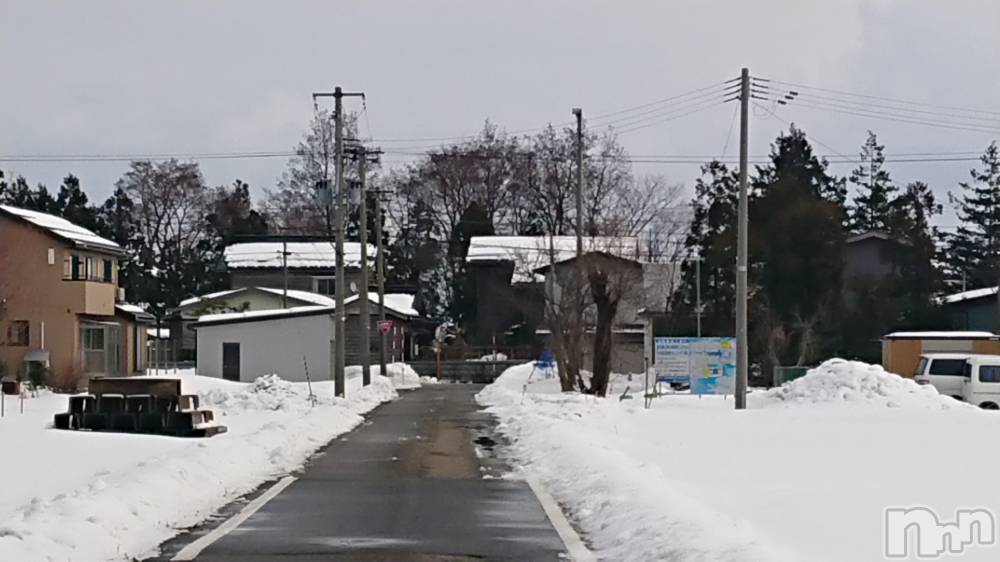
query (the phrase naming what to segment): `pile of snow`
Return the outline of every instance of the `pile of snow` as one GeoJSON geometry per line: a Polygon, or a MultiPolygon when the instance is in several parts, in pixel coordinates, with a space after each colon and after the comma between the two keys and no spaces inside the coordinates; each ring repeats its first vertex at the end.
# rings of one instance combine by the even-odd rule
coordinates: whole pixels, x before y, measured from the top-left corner
{"type": "Polygon", "coordinates": [[[9,465],[12,485],[0,486],[0,560],[63,561],[123,561],[153,556],[160,543],[211,516],[216,510],[262,484],[299,468],[317,449],[363,422],[362,414],[397,396],[391,380],[374,375],[371,386],[361,388],[359,381],[348,380],[347,399],[335,398],[332,381],[312,383],[313,400],[305,383],[293,383],[271,376],[247,384],[181,373],[184,393],[198,393],[230,432],[207,439],[187,439],[150,435],[61,431],[50,429],[53,413],[66,410],[67,396],[46,394],[26,401],[23,415],[9,397],[6,417],[0,419],[0,442],[16,461],[9,465]]]}
{"type": "MultiPolygon", "coordinates": [[[[570,515],[600,559],[639,561],[661,560],[830,562],[882,559],[884,510],[888,507],[923,505],[935,510],[944,520],[953,520],[956,509],[1000,506],[1000,487],[984,487],[980,478],[941,476],[955,473],[956,466],[980,467],[1000,465],[1000,448],[986,446],[1000,431],[1000,415],[965,406],[869,365],[833,360],[783,389],[751,394],[750,410],[735,411],[732,397],[676,394],[658,398],[645,410],[641,396],[642,381],[616,377],[614,394],[605,399],[560,391],[558,379],[540,376],[530,363],[509,369],[476,397],[499,421],[499,429],[511,444],[512,465],[542,482],[570,515]],[[632,384],[636,399],[618,401],[623,386],[632,384]]],[[[985,548],[965,552],[963,560],[995,560],[996,552],[985,548]]]]}
{"type": "Polygon", "coordinates": [[[490,362],[508,361],[508,356],[500,351],[495,353],[487,354],[480,357],[481,358],[471,360],[471,361],[490,362]]]}
{"type": "MultiPolygon", "coordinates": [[[[386,378],[391,381],[395,389],[400,390],[409,390],[421,387],[421,381],[419,375],[408,364],[400,362],[386,364],[386,378]]],[[[345,373],[345,377],[349,380],[362,381],[363,368],[358,365],[346,366],[345,373]]],[[[380,365],[376,363],[370,366],[370,371],[372,380],[380,376],[380,365]]]]}
{"type": "Polygon", "coordinates": [[[751,395],[751,403],[764,407],[783,404],[844,402],[844,403],[899,407],[935,409],[967,408],[971,406],[942,395],[933,386],[916,384],[913,380],[885,371],[882,366],[840,359],[830,359],[814,369],[809,370],[805,376],[763,393],[751,395]]]}

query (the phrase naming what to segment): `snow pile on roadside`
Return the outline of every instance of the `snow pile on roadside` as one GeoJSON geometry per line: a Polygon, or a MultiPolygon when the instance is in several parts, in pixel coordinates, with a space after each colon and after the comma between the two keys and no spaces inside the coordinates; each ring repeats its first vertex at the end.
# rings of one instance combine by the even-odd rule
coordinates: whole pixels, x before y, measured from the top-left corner
{"type": "Polygon", "coordinates": [[[882,366],[840,359],[832,359],[825,362],[802,377],[760,394],[751,395],[751,404],[766,407],[784,404],[843,403],[931,409],[969,408],[969,406],[952,398],[939,394],[933,386],[918,384],[914,381],[886,371],[882,366]]]}
{"type": "Polygon", "coordinates": [[[367,388],[348,380],[347,399],[333,398],[333,382],[325,381],[311,385],[319,401],[313,407],[306,383],[292,383],[270,376],[248,384],[183,374],[183,392],[199,394],[230,432],[207,439],[185,439],[149,435],[73,432],[46,429],[53,413],[66,408],[66,396],[32,400],[23,416],[0,419],[0,441],[18,452],[16,472],[39,482],[0,488],[0,560],[63,561],[122,561],[148,557],[165,540],[208,517],[219,508],[263,483],[299,468],[318,448],[364,421],[361,415],[397,395],[390,379],[376,376],[367,388]]]}
{"type": "MultiPolygon", "coordinates": [[[[748,411],[734,411],[732,397],[677,394],[656,399],[647,410],[640,399],[622,401],[560,392],[557,378],[545,379],[529,364],[510,368],[476,397],[499,420],[499,430],[509,441],[514,468],[539,479],[560,502],[600,559],[651,562],[660,560],[814,562],[882,559],[882,522],[886,507],[924,505],[949,518],[957,507],[1000,506],[1000,488],[985,489],[977,479],[939,477],[954,470],[955,457],[939,451],[960,451],[963,466],[994,466],[1000,462],[1000,449],[985,446],[1000,432],[1000,416],[933,395],[873,366],[840,361],[827,363],[789,390],[753,393],[748,411]]],[[[962,560],[995,560],[995,551],[967,550],[962,560]]]]}
{"type": "MultiPolygon", "coordinates": [[[[412,389],[419,388],[422,382],[421,378],[413,368],[405,363],[398,362],[387,364],[387,375],[397,389],[412,389]]],[[[378,373],[378,364],[374,367],[374,373],[378,373]]]]}
{"type": "MultiPolygon", "coordinates": [[[[408,364],[400,362],[387,363],[386,368],[386,376],[392,383],[395,388],[399,390],[408,390],[420,388],[420,377],[408,364]]],[[[353,365],[345,367],[345,375],[347,379],[357,379],[357,381],[361,381],[363,370],[360,365],[353,365]]],[[[369,367],[372,379],[376,377],[380,376],[380,366],[377,362],[369,367]]]]}

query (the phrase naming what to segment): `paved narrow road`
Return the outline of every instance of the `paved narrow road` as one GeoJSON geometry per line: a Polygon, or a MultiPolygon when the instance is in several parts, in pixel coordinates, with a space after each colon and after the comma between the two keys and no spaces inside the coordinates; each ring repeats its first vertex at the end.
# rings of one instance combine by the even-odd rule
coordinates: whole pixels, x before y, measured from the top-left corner
{"type": "Polygon", "coordinates": [[[564,547],[532,491],[524,482],[482,477],[500,473],[504,469],[490,454],[489,417],[478,410],[473,397],[479,386],[454,384],[423,387],[375,410],[364,425],[332,442],[307,466],[299,478],[246,521],[200,553],[197,559],[205,562],[310,561],[342,560],[363,561],[559,560],[564,547]]]}

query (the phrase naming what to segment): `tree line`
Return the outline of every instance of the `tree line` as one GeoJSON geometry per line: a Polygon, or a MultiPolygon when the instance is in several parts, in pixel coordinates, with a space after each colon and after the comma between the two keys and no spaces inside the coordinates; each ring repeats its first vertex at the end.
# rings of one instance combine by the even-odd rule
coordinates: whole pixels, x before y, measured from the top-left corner
{"type": "MultiPolygon", "coordinates": [[[[955,231],[935,227],[931,220],[944,211],[927,182],[895,183],[885,164],[884,147],[870,131],[859,153],[858,165],[846,178],[831,174],[826,159],[817,156],[803,131],[793,126],[773,142],[768,164],[757,166],[749,182],[750,250],[749,293],[751,361],[762,368],[758,375],[768,381],[771,367],[778,365],[809,365],[822,357],[843,356],[879,361],[879,339],[891,330],[948,329],[948,321],[935,299],[950,290],[997,285],[1000,247],[1000,158],[995,141],[987,147],[968,180],[947,196],[961,224],[955,231]],[[861,237],[877,237],[886,240],[878,258],[888,269],[883,275],[845,270],[848,245],[861,237]]],[[[674,299],[670,330],[677,334],[692,334],[697,313],[694,259],[701,260],[702,324],[706,335],[731,336],[735,322],[736,219],[739,183],[736,170],[717,161],[702,167],[702,176],[696,181],[691,220],[684,246],[683,280],[674,299]]]]}

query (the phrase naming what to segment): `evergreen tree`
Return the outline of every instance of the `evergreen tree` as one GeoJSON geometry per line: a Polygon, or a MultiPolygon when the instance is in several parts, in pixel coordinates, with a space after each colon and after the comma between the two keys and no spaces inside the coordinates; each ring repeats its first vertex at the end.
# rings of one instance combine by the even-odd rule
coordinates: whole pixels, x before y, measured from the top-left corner
{"type": "Polygon", "coordinates": [[[759,176],[754,182],[757,194],[751,203],[752,232],[749,238],[753,293],[751,305],[756,312],[751,329],[764,354],[759,359],[767,374],[774,365],[805,365],[823,355],[835,341],[844,254],[844,181],[828,174],[826,161],[816,157],[804,133],[792,126],[787,134],[781,135],[772,146],[771,165],[758,168],[759,176]]]}
{"type": "Polygon", "coordinates": [[[736,225],[739,185],[737,172],[716,160],[702,167],[702,176],[695,182],[695,197],[692,203],[692,220],[684,242],[686,260],[682,269],[682,280],[674,299],[670,331],[679,335],[695,334],[697,295],[696,259],[701,259],[702,334],[719,336],[731,334],[735,321],[735,273],[733,265],[736,258],[736,225]]]}
{"type": "Polygon", "coordinates": [[[885,159],[883,154],[884,146],[879,145],[875,133],[869,131],[867,139],[860,153],[861,163],[850,175],[850,183],[857,187],[858,192],[849,211],[850,230],[859,233],[889,230],[889,224],[893,197],[897,189],[892,183],[889,173],[884,167],[885,159]]]}
{"type": "Polygon", "coordinates": [[[995,141],[989,145],[980,159],[982,168],[970,170],[972,182],[960,182],[961,191],[958,195],[950,194],[950,198],[956,208],[959,224],[958,231],[949,237],[947,255],[949,282],[954,286],[961,286],[963,279],[969,288],[996,286],[1000,272],[1000,151],[995,141]]]}

